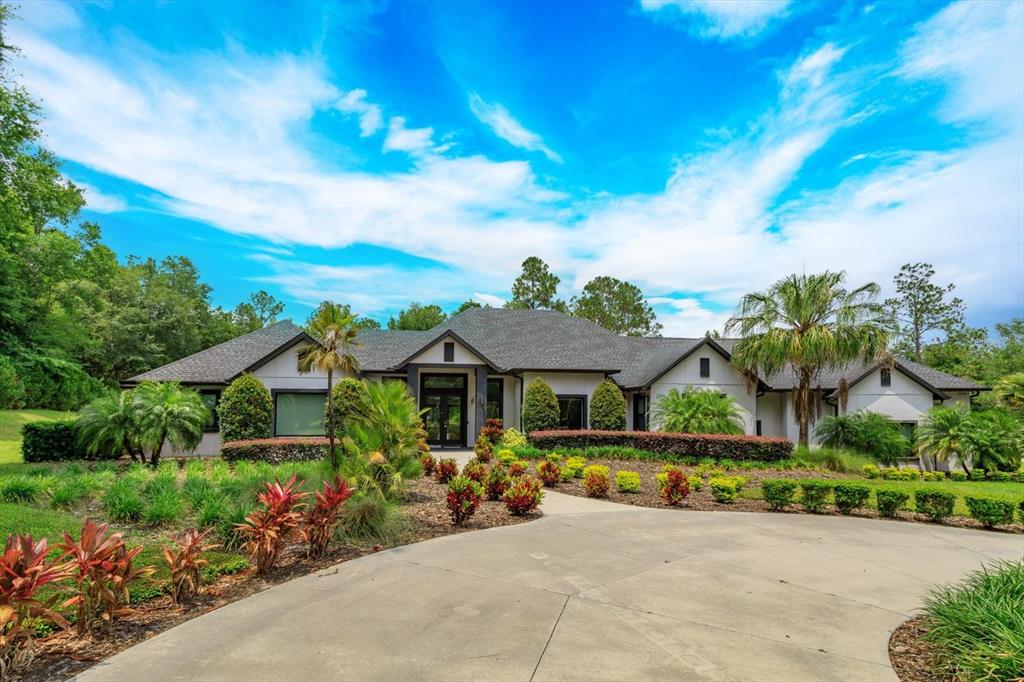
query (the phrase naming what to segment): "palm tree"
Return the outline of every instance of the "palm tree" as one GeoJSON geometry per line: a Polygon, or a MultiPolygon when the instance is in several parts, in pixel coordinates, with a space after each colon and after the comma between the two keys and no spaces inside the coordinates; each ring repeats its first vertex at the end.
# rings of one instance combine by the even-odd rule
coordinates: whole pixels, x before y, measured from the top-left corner
{"type": "Polygon", "coordinates": [[[352,447],[362,455],[361,465],[355,465],[355,469],[361,468],[373,478],[376,484],[388,498],[392,499],[401,494],[404,480],[415,475],[420,471],[418,446],[422,428],[422,416],[425,411],[418,409],[415,399],[406,383],[402,381],[386,380],[379,382],[369,382],[366,387],[366,397],[354,406],[352,419],[347,429],[346,444],[352,447]]]}
{"type": "Polygon", "coordinates": [[[993,391],[998,402],[1010,409],[1019,412],[1024,412],[1024,371],[1003,376],[996,384],[993,391]]]}
{"type": "Polygon", "coordinates": [[[106,454],[128,454],[132,460],[141,461],[143,454],[140,438],[141,432],[140,421],[133,391],[123,391],[103,396],[94,400],[79,411],[79,417],[76,422],[77,440],[89,455],[106,454]]]}
{"type": "Polygon", "coordinates": [[[808,446],[809,426],[819,405],[811,389],[823,369],[845,365],[856,360],[874,362],[884,358],[893,322],[876,300],[880,288],[873,282],[851,290],[844,289],[845,272],[826,272],[813,275],[791,275],[773,285],[765,292],[747,294],[742,299],[738,313],[726,323],[726,333],[738,332],[741,338],[733,350],[733,363],[748,376],[748,389],[754,389],[757,376],[766,376],[787,368],[793,371],[797,379],[794,409],[799,426],[799,444],[808,446]]]}
{"type": "Polygon", "coordinates": [[[969,410],[963,406],[955,407],[934,407],[928,413],[925,419],[915,430],[916,442],[915,449],[920,456],[933,458],[933,462],[946,461],[952,456],[959,456],[960,463],[966,474],[970,472],[966,461],[973,453],[973,442],[969,410]]]}
{"type": "Polygon", "coordinates": [[[165,443],[169,443],[174,449],[187,452],[195,449],[202,439],[204,428],[211,419],[210,411],[196,391],[184,388],[178,382],[157,382],[145,381],[132,391],[132,402],[137,414],[140,429],[139,442],[143,448],[150,449],[150,462],[154,467],[159,463],[160,451],[165,443]]]}
{"type": "Polygon", "coordinates": [[[338,462],[336,445],[333,403],[333,376],[335,372],[350,374],[358,371],[358,362],[351,352],[362,345],[356,339],[358,329],[355,325],[355,317],[346,313],[342,306],[331,302],[324,302],[307,324],[307,332],[317,341],[304,344],[298,349],[297,370],[303,374],[315,371],[325,372],[327,376],[327,398],[326,423],[331,465],[337,470],[338,462]]]}
{"type": "Polygon", "coordinates": [[[681,393],[676,389],[671,389],[668,393],[661,395],[653,404],[652,419],[653,425],[660,431],[674,432],[739,435],[744,432],[741,412],[736,402],[730,396],[713,390],[693,389],[681,393]]]}

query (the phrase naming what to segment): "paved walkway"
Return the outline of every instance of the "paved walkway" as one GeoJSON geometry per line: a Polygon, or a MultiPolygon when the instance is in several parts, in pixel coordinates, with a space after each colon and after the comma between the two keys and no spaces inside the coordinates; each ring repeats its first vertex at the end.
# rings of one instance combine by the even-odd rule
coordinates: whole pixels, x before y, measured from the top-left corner
{"type": "Polygon", "coordinates": [[[81,675],[82,681],[119,680],[655,680],[896,680],[888,663],[887,640],[892,630],[913,612],[932,585],[956,579],[986,561],[1024,556],[1022,536],[853,518],[643,509],[548,493],[544,518],[530,523],[446,537],[365,557],[273,588],[183,624],[118,655],[81,675]]]}

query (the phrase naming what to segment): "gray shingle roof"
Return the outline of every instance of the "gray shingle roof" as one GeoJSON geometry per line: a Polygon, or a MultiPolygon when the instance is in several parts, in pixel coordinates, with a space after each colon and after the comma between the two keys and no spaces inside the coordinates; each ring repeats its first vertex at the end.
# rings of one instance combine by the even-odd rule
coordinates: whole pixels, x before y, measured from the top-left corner
{"type": "MultiPolygon", "coordinates": [[[[358,337],[363,346],[354,352],[364,372],[387,372],[399,370],[416,354],[452,332],[496,368],[502,371],[547,370],[608,372],[622,388],[644,388],[702,342],[704,338],[648,338],[620,336],[586,320],[569,317],[554,311],[477,308],[468,310],[427,331],[363,330],[358,337]]],[[[128,384],[146,379],[181,381],[191,383],[224,383],[303,336],[303,329],[286,320],[129,379],[128,384]]],[[[897,363],[936,390],[978,390],[986,387],[901,358],[897,363]]],[[[843,377],[850,383],[871,369],[871,365],[857,363],[823,372],[819,384],[824,389],[835,389],[843,377]]],[[[762,380],[773,389],[790,389],[796,386],[794,373],[785,370],[762,380]]],[[[738,339],[714,339],[727,353],[732,351],[738,339]]]]}

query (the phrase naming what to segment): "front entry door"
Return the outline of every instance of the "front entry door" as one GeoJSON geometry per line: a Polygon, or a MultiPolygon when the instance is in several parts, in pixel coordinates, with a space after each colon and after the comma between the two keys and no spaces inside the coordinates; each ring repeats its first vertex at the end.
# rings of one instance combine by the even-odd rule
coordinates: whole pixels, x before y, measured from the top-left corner
{"type": "Polygon", "coordinates": [[[464,375],[435,375],[424,376],[421,391],[421,409],[426,409],[423,419],[429,445],[443,447],[450,446],[465,447],[466,411],[466,391],[464,375]]]}

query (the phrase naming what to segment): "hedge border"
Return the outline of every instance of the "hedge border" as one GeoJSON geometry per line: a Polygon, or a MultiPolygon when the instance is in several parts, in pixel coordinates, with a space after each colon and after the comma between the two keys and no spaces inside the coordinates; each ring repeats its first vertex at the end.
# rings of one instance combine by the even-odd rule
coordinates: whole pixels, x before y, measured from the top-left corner
{"type": "Polygon", "coordinates": [[[245,460],[275,463],[316,460],[326,458],[328,441],[326,437],[296,437],[292,438],[274,437],[275,438],[240,440],[221,443],[220,452],[222,459],[231,462],[245,460]]]}
{"type": "Polygon", "coordinates": [[[591,447],[619,446],[680,457],[767,461],[774,461],[791,458],[795,445],[787,439],[758,436],[736,436],[713,434],[696,434],[651,432],[584,430],[550,430],[530,432],[529,439],[534,446],[541,449],[556,450],[561,448],[583,449],[591,447]]]}

